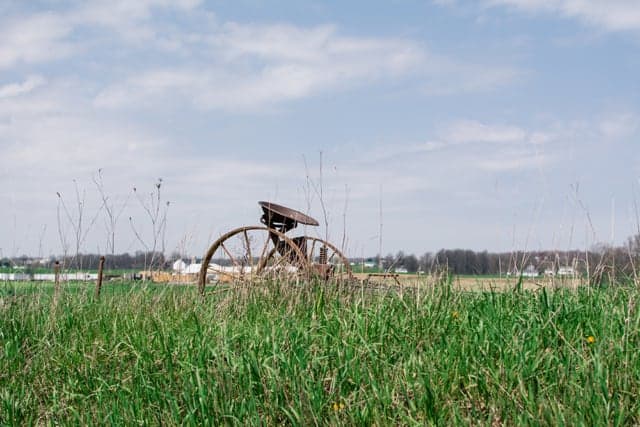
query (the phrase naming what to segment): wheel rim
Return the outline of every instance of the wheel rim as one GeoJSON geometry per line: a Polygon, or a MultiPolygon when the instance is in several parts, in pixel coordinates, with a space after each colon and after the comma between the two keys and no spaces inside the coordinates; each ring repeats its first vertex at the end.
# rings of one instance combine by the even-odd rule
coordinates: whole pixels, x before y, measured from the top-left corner
{"type": "Polygon", "coordinates": [[[279,231],[270,228],[258,226],[241,227],[224,234],[210,246],[202,261],[198,283],[200,292],[204,293],[207,278],[214,278],[217,282],[242,283],[252,283],[256,281],[270,278],[295,277],[301,270],[300,261],[305,259],[304,255],[291,239],[279,231]]]}
{"type": "Polygon", "coordinates": [[[348,259],[337,247],[323,239],[309,236],[304,236],[292,239],[296,244],[301,238],[305,241],[304,245],[300,245],[301,249],[304,253],[308,271],[312,276],[322,276],[326,279],[343,280],[347,280],[353,277],[348,259]],[[327,272],[323,272],[322,262],[321,248],[326,248],[326,263],[329,267],[327,272]]]}

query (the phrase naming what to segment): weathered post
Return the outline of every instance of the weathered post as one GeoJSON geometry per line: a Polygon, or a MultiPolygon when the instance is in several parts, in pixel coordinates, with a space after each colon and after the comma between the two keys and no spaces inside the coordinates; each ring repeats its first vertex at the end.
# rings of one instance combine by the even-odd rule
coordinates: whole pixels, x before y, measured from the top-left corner
{"type": "Polygon", "coordinates": [[[96,285],[95,293],[95,297],[97,300],[100,296],[101,289],[103,277],[103,271],[105,259],[105,256],[101,256],[99,262],[99,267],[97,280],[96,285]]]}
{"type": "Polygon", "coordinates": [[[55,288],[54,288],[56,297],[59,293],[60,289],[60,265],[59,261],[56,261],[54,267],[54,278],[55,288]]]}

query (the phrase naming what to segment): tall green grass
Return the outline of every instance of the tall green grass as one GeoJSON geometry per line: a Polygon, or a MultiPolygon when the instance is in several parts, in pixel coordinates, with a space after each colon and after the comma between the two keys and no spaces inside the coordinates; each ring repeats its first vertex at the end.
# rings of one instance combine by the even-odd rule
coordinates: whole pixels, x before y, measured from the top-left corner
{"type": "Polygon", "coordinates": [[[640,316],[635,304],[640,294],[636,288],[582,289],[577,291],[480,293],[458,293],[445,286],[405,294],[338,289],[322,285],[286,286],[278,283],[260,287],[211,291],[203,301],[191,287],[106,286],[99,302],[92,299],[93,289],[77,285],[56,298],[48,288],[29,286],[0,290],[0,424],[79,424],[296,425],[355,424],[359,425],[490,424],[607,424],[618,425],[640,423],[640,316]]]}

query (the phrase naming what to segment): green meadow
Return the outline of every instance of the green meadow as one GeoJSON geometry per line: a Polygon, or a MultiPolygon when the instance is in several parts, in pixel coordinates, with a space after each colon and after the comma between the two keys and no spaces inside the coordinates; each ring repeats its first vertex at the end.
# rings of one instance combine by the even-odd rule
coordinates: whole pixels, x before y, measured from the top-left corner
{"type": "Polygon", "coordinates": [[[320,283],[301,285],[272,283],[240,288],[209,287],[203,299],[194,287],[106,283],[100,298],[95,300],[93,284],[65,284],[57,294],[51,284],[0,284],[0,424],[147,425],[458,425],[627,425],[640,423],[640,337],[639,290],[632,286],[526,291],[462,292],[445,283],[402,293],[353,287],[346,289],[320,283]]]}

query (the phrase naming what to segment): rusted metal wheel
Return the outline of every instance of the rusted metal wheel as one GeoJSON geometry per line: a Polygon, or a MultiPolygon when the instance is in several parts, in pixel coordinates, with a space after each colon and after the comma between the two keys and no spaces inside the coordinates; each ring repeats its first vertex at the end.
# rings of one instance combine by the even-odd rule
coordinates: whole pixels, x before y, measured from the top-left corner
{"type": "Polygon", "coordinates": [[[309,236],[304,236],[292,239],[304,254],[307,261],[307,270],[313,276],[336,281],[349,280],[353,277],[348,258],[336,247],[332,244],[322,239],[309,236]]]}
{"type": "Polygon", "coordinates": [[[198,283],[200,293],[204,294],[205,286],[209,278],[222,283],[254,283],[261,280],[286,277],[290,278],[295,277],[305,271],[305,256],[298,246],[288,237],[284,234],[271,228],[259,226],[248,226],[238,228],[225,234],[213,243],[206,253],[202,261],[198,283]]]}

